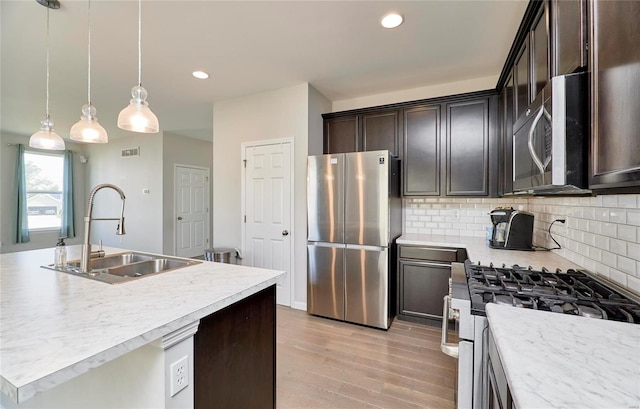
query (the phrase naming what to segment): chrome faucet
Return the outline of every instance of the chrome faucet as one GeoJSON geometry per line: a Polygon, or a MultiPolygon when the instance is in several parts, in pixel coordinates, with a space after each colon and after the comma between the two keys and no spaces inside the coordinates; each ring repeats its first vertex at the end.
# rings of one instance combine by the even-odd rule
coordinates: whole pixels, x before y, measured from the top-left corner
{"type": "MultiPolygon", "coordinates": [[[[119,222],[116,233],[118,235],[125,235],[124,222],[124,212],[125,196],[122,190],[118,187],[112,184],[100,184],[93,188],[89,195],[87,216],[84,219],[85,226],[84,233],[84,243],[82,248],[81,267],[81,272],[86,273],[90,272],[90,262],[92,255],[90,240],[90,232],[91,222],[97,220],[118,220],[119,222]],[[103,188],[110,188],[118,192],[122,201],[121,214],[119,218],[92,218],[92,213],[95,194],[103,188]]],[[[96,255],[99,257],[105,256],[101,249],[101,253],[96,255]]]]}

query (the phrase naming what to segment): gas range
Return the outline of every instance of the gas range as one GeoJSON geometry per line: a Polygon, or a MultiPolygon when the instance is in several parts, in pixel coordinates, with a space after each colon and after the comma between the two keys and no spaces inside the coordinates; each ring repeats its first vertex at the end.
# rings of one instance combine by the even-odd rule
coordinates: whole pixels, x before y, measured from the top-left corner
{"type": "Polygon", "coordinates": [[[487,266],[472,264],[468,259],[465,264],[465,269],[471,304],[471,315],[485,315],[485,307],[487,303],[503,304],[518,307],[610,320],[634,323],[640,323],[640,302],[632,295],[611,283],[607,283],[585,271],[569,269],[565,272],[558,269],[551,271],[545,268],[536,271],[530,267],[506,266],[497,267],[491,264],[487,266]]]}
{"type": "Polygon", "coordinates": [[[543,269],[537,270],[527,267],[472,264],[468,259],[464,264],[453,263],[449,296],[444,296],[443,315],[450,320],[455,320],[458,343],[448,343],[447,320],[443,320],[441,348],[444,353],[458,358],[458,370],[456,386],[457,407],[484,409],[489,405],[487,387],[489,380],[488,349],[488,322],[484,308],[489,303],[497,303],[522,308],[640,324],[640,296],[587,271],[570,269],[566,271],[543,269]]]}

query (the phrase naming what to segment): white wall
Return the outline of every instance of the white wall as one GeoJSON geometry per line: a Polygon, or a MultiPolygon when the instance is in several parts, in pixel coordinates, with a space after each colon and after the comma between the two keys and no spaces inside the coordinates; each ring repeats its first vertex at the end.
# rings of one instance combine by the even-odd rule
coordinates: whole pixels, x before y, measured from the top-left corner
{"type": "Polygon", "coordinates": [[[497,81],[497,76],[489,76],[480,78],[416,88],[391,92],[344,100],[333,101],[332,106],[332,112],[337,112],[354,109],[370,107],[396,103],[412,101],[477,91],[495,88],[497,81]]]}
{"type": "MultiPolygon", "coordinates": [[[[133,134],[123,138],[111,138],[108,144],[87,145],[89,191],[98,184],[105,183],[115,184],[124,191],[126,197],[125,212],[125,220],[126,236],[115,236],[117,221],[97,221],[92,223],[91,242],[97,244],[101,238],[104,245],[125,248],[133,250],[163,253],[163,238],[162,213],[163,196],[162,165],[163,160],[162,149],[162,134],[138,134],[133,134]],[[121,158],[121,149],[140,146],[140,156],[121,158]],[[143,194],[143,189],[149,189],[149,194],[143,194]]],[[[120,213],[120,198],[112,189],[102,189],[95,196],[93,217],[118,217],[120,213]]]]}
{"type": "MultiPolygon", "coordinates": [[[[306,159],[308,152],[308,140],[310,135],[309,118],[309,108],[311,99],[314,110],[325,109],[329,105],[306,82],[299,85],[225,101],[214,103],[213,170],[214,207],[213,246],[241,247],[241,143],[247,142],[285,138],[293,138],[294,142],[294,225],[290,227],[294,241],[294,270],[292,274],[296,287],[292,303],[301,307],[306,304],[306,159]]],[[[318,142],[314,139],[322,137],[321,120],[313,125],[312,136],[314,147],[318,142]]]]}
{"type": "MultiPolygon", "coordinates": [[[[16,194],[14,190],[15,180],[16,154],[17,146],[7,146],[21,143],[28,146],[30,136],[23,136],[14,134],[2,133],[0,137],[0,253],[6,253],[52,247],[56,244],[59,231],[55,230],[36,232],[31,232],[29,243],[14,244],[14,234],[16,226],[16,194]]],[[[76,237],[65,241],[69,244],[82,244],[84,230],[83,223],[83,218],[86,211],[85,169],[86,165],[80,163],[79,156],[84,154],[84,145],[66,141],[66,148],[74,151],[74,192],[76,237]]]]}
{"type": "MultiPolygon", "coordinates": [[[[213,143],[164,131],[163,136],[163,216],[162,220],[163,232],[163,254],[175,255],[175,225],[174,214],[175,200],[174,189],[175,165],[185,165],[208,168],[210,173],[209,186],[210,196],[209,200],[211,209],[213,201],[213,194],[211,172],[213,164],[213,143]]],[[[209,235],[211,237],[213,218],[210,212],[209,235]]]]}

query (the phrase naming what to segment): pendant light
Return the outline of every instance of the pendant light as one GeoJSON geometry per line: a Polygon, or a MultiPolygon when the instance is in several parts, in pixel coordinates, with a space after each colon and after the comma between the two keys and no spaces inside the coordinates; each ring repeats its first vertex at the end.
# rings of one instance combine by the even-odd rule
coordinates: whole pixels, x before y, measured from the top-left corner
{"type": "Polygon", "coordinates": [[[138,84],[131,89],[132,98],[129,105],[120,112],[118,117],[117,124],[119,128],[135,132],[146,133],[155,133],[159,132],[159,124],[157,118],[150,109],[146,100],[147,96],[147,91],[141,86],[141,8],[142,0],[138,0],[138,84]]]}
{"type": "Polygon", "coordinates": [[[106,130],[98,123],[96,115],[96,110],[91,101],[91,0],[88,0],[88,87],[88,100],[87,104],[83,105],[81,110],[82,114],[80,121],[73,125],[70,131],[70,139],[78,141],[92,143],[108,143],[108,136],[106,130]]]}
{"type": "Polygon", "coordinates": [[[47,8],[46,21],[46,117],[41,122],[40,130],[35,133],[30,137],[29,144],[30,147],[35,148],[51,150],[65,150],[65,142],[55,131],[53,127],[53,123],[50,118],[49,109],[49,9],[52,8],[56,9],[60,7],[58,0],[51,1],[47,0],[37,1],[47,8]]]}

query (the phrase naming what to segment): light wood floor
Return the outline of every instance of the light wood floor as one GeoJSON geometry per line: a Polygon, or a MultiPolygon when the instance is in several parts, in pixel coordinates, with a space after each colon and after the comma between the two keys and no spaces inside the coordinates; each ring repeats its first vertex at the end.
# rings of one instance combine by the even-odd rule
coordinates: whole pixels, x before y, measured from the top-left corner
{"type": "Polygon", "coordinates": [[[395,320],[388,332],[312,316],[303,311],[277,306],[277,408],[287,409],[292,408],[454,408],[454,381],[456,360],[445,355],[439,349],[440,329],[395,320]]]}

